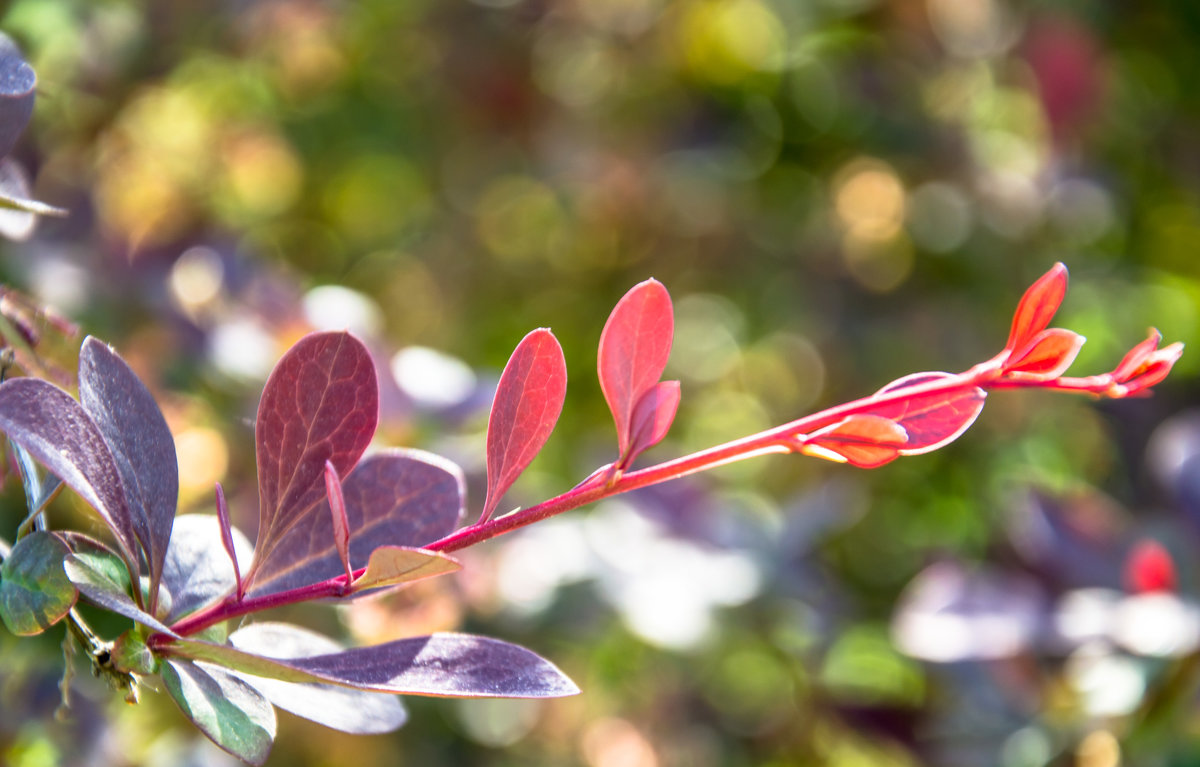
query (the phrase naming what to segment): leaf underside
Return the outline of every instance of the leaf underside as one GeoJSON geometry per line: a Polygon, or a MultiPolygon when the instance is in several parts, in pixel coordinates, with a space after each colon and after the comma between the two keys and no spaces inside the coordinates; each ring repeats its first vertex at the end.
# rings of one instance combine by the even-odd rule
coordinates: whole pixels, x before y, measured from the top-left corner
{"type": "Polygon", "coordinates": [[[277,552],[281,540],[296,526],[307,529],[313,522],[315,507],[325,494],[324,465],[329,460],[342,477],[351,471],[372,438],[378,421],[378,387],[374,363],[365,345],[346,332],[312,333],[299,341],[280,360],[266,382],[258,411],[256,427],[256,449],[260,496],[260,522],[251,581],[277,556],[289,558],[289,552],[277,552]]]}
{"type": "MultiPolygon", "coordinates": [[[[222,527],[218,516],[206,514],[185,514],[178,517],[164,564],[163,583],[173,599],[166,619],[172,623],[232,591],[235,585],[233,565],[222,543],[222,527]]],[[[231,537],[240,562],[248,562],[252,554],[251,543],[237,528],[230,528],[231,537]]]]}
{"type": "Polygon", "coordinates": [[[67,576],[83,596],[93,603],[110,611],[131,619],[154,630],[173,636],[173,632],[159,620],[137,606],[126,590],[126,585],[113,580],[111,569],[102,570],[95,567],[84,557],[77,556],[72,554],[65,559],[63,568],[67,576]]]}
{"type": "MultiPolygon", "coordinates": [[[[402,726],[408,717],[398,697],[329,684],[288,682],[237,672],[232,672],[254,687],[276,706],[299,716],[340,731],[356,734],[368,734],[390,732],[402,726]]],[[[280,657],[298,657],[339,652],[342,648],[333,640],[297,626],[277,623],[252,624],[233,635],[253,645],[257,634],[259,643],[269,642],[272,653],[280,657]]]]}
{"type": "Polygon", "coordinates": [[[494,639],[462,634],[442,633],[303,658],[272,658],[277,635],[268,624],[251,624],[259,629],[243,628],[230,637],[237,645],[222,645],[191,639],[176,640],[164,650],[173,655],[209,661],[238,671],[285,681],[326,683],[377,692],[448,697],[492,697],[547,698],[578,694],[578,688],[554,665],[526,649],[494,639]]]}
{"type": "Polygon", "coordinates": [[[171,659],[163,664],[161,674],[166,690],[182,711],[204,734],[225,751],[253,765],[261,765],[266,761],[276,734],[275,712],[270,702],[249,683],[220,668],[180,659],[171,659]]]}

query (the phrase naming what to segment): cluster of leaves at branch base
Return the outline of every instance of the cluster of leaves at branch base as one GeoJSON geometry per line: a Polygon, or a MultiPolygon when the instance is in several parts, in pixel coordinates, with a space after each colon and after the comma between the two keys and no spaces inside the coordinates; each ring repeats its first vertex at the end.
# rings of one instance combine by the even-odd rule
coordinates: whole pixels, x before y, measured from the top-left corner
{"type": "Polygon", "coordinates": [[[114,663],[122,673],[160,673],[167,691],[201,730],[223,748],[253,764],[265,759],[274,735],[273,704],[349,732],[380,732],[400,726],[406,716],[398,699],[377,696],[378,692],[448,696],[551,697],[579,691],[556,667],[530,652],[497,640],[461,635],[433,635],[350,651],[300,628],[273,624],[272,642],[237,641],[253,634],[255,623],[224,641],[218,619],[200,640],[182,628],[195,616],[252,598],[268,606],[272,596],[338,579],[333,595],[360,593],[458,569],[453,558],[418,547],[452,532],[462,517],[463,478],[456,466],[420,451],[390,450],[359,460],[377,425],[378,386],[372,359],[363,345],[347,333],[316,333],[302,339],[282,359],[264,389],[256,430],[262,519],[256,553],[230,522],[222,490],[217,490],[218,515],[175,515],[177,472],[170,433],[149,392],[113,350],[89,338],[80,356],[81,403],[47,382],[25,377],[0,384],[0,427],[21,450],[38,459],[96,508],[113,532],[120,555],[85,535],[36,533],[23,537],[5,560],[0,596],[6,621],[22,634],[40,631],[63,617],[77,594],[140,625],[117,640],[114,663]],[[145,593],[135,586],[142,559],[150,570],[145,593]],[[255,558],[245,580],[238,563],[255,558]]]}

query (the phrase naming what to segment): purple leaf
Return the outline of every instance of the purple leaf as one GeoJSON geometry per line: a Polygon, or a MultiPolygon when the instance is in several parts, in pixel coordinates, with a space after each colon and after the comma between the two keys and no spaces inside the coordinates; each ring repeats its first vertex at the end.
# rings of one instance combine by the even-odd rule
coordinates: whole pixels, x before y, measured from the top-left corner
{"type": "MultiPolygon", "coordinates": [[[[393,449],[369,455],[360,462],[343,482],[343,493],[350,532],[350,561],[355,569],[365,566],[373,550],[382,545],[418,547],[445,536],[457,527],[463,512],[464,482],[460,468],[441,457],[418,450],[393,449]]],[[[333,540],[333,530],[327,502],[321,500],[310,525],[295,527],[279,540],[276,557],[264,564],[248,593],[253,596],[275,593],[335,577],[343,570],[333,540]]]]}
{"type": "Polygon", "coordinates": [[[487,521],[503,495],[539,452],[552,432],[562,409],[565,398],[567,379],[565,360],[559,343],[548,329],[542,328],[531,332],[524,337],[511,356],[500,378],[489,418],[487,438],[487,490],[480,521],[487,521]]]}
{"type": "MultiPolygon", "coordinates": [[[[235,570],[230,555],[222,546],[223,527],[219,517],[207,514],[184,514],[175,519],[175,528],[164,565],[163,584],[172,600],[166,619],[172,623],[221,597],[231,593],[235,587],[235,570]]],[[[251,555],[251,545],[244,535],[235,528],[228,528],[232,549],[242,562],[248,561],[251,555]]]]}
{"type": "Polygon", "coordinates": [[[660,379],[667,363],[672,343],[674,330],[673,309],[668,292],[660,282],[650,279],[636,285],[619,301],[607,321],[601,335],[598,354],[598,372],[602,391],[612,413],[616,426],[621,460],[627,463],[634,435],[634,412],[639,402],[660,379]]]}
{"type": "Polygon", "coordinates": [[[277,634],[268,628],[250,631],[248,626],[230,638],[234,645],[220,645],[195,639],[179,639],[161,648],[167,654],[207,661],[241,672],[291,682],[323,682],[376,692],[451,697],[491,697],[546,698],[578,694],[578,688],[556,666],[526,649],[499,640],[463,634],[443,633],[307,657],[277,657],[277,634]]]}
{"type": "Polygon", "coordinates": [[[370,441],[377,425],[379,393],[374,364],[365,345],[346,332],[322,332],[305,336],[283,356],[267,380],[259,407],[256,427],[257,461],[260,496],[260,521],[253,568],[246,581],[253,583],[258,573],[272,561],[280,542],[292,528],[313,526],[320,515],[328,519],[328,509],[312,513],[325,494],[324,465],[329,460],[340,474],[349,474],[370,441]]]}
{"type": "Polygon", "coordinates": [[[29,122],[34,105],[37,79],[34,71],[10,37],[0,32],[0,157],[8,155],[29,122]]]}
{"type": "Polygon", "coordinates": [[[253,765],[262,765],[267,759],[276,734],[276,719],[274,710],[265,697],[247,682],[221,669],[179,660],[168,660],[162,667],[161,675],[167,692],[188,719],[223,750],[253,765]]]}
{"type": "Polygon", "coordinates": [[[111,348],[94,338],[88,336],[82,347],[79,364],[80,401],[99,429],[109,447],[120,473],[134,533],[145,554],[150,576],[150,605],[152,612],[168,545],[178,497],[178,472],[174,440],[161,412],[150,393],[129,367],[111,348]]]}
{"type": "Polygon", "coordinates": [[[621,463],[622,468],[627,468],[638,455],[659,442],[665,437],[676,415],[681,396],[680,381],[664,381],[654,385],[640,398],[632,414],[629,446],[621,463]]]}
{"type": "Polygon", "coordinates": [[[40,379],[18,378],[0,384],[0,429],[15,443],[21,446],[76,492],[99,513],[113,533],[123,557],[132,572],[137,572],[138,560],[135,534],[119,469],[99,429],[83,407],[64,391],[40,379]]]}
{"type": "MultiPolygon", "coordinates": [[[[234,673],[256,689],[275,705],[294,714],[343,732],[362,734],[390,732],[402,726],[408,717],[398,697],[358,690],[330,684],[288,682],[236,672],[234,673]]],[[[342,648],[337,642],[303,628],[281,623],[256,623],[234,632],[234,636],[251,644],[269,642],[274,655],[284,658],[300,657],[340,652],[342,648]]]]}

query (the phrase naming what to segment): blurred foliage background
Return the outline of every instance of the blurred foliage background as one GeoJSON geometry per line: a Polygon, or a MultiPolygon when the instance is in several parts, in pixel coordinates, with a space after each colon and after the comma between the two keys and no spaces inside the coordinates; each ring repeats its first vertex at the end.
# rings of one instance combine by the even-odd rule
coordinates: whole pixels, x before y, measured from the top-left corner
{"type": "MultiPolygon", "coordinates": [[[[0,27],[20,44],[39,76],[37,109],[16,155],[35,172],[35,197],[71,210],[27,242],[0,247],[0,278],[115,345],[157,393],[178,442],[183,510],[210,511],[213,482],[223,481],[239,524],[252,536],[256,517],[251,424],[262,380],[287,345],[312,328],[352,328],[376,349],[385,391],[381,442],[434,449],[465,466],[478,504],[489,391],[514,344],[531,328],[551,325],[564,345],[573,384],[554,441],[508,498],[516,506],[561,492],[612,458],[612,426],[594,377],[595,344],[610,307],[634,283],[654,275],[673,291],[679,327],[669,377],[683,379],[684,399],[671,437],[647,458],[673,457],[869,393],[910,371],[965,368],[999,350],[1020,291],[1058,259],[1068,263],[1074,283],[1058,322],[1089,337],[1075,369],[1100,373],[1155,324],[1169,341],[1196,342],[1200,323],[1200,99],[1187,83],[1200,68],[1200,7],[1187,0],[1143,4],[1066,0],[189,0],[19,0],[3,4],[0,27]]],[[[1100,405],[1044,395],[996,394],[973,430],[948,449],[865,472],[800,458],[761,458],[554,519],[467,552],[465,574],[348,607],[312,607],[290,616],[363,643],[455,627],[523,643],[558,663],[586,692],[552,703],[410,700],[411,723],[393,736],[346,737],[283,714],[273,764],[724,766],[857,765],[1182,765],[1200,762],[1200,613],[1196,609],[1200,447],[1195,354],[1187,353],[1154,399],[1100,405]]],[[[161,695],[148,690],[139,707],[77,678],[70,714],[58,719],[59,636],[32,641],[0,633],[0,764],[228,765],[161,695]]],[[[4,487],[4,529],[20,518],[20,489],[4,487]]],[[[89,524],[64,502],[60,522],[89,524]]]]}

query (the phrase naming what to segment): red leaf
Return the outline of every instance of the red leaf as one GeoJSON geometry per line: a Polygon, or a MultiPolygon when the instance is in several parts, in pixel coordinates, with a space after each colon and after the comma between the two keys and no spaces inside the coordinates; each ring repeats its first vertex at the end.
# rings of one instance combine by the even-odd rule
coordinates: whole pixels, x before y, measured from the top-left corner
{"type": "Polygon", "coordinates": [[[1007,374],[1019,373],[1024,378],[1050,379],[1057,378],[1070,367],[1086,339],[1081,335],[1069,330],[1058,328],[1051,328],[1040,332],[1021,349],[1013,353],[1004,365],[1003,372],[1007,374]]]}
{"type": "Polygon", "coordinates": [[[222,544],[231,562],[236,589],[236,598],[240,601],[244,592],[244,587],[241,578],[238,560],[228,508],[221,483],[217,482],[215,486],[217,517],[221,534],[222,544]]]}
{"type": "Polygon", "coordinates": [[[539,452],[552,432],[561,411],[565,397],[567,378],[565,360],[560,346],[550,330],[543,328],[531,332],[522,339],[509,360],[500,378],[490,414],[487,435],[487,490],[480,523],[489,519],[503,495],[539,452]]]}
{"type": "Polygon", "coordinates": [[[1005,348],[1010,352],[1025,347],[1034,336],[1046,329],[1062,302],[1067,288],[1067,269],[1061,262],[1056,264],[1027,290],[1020,301],[1014,316],[1009,338],[1005,348]]]}
{"type": "Polygon", "coordinates": [[[364,345],[346,332],[321,332],[304,337],[284,355],[268,378],[259,406],[256,433],[260,504],[260,523],[254,563],[248,583],[271,556],[282,537],[295,525],[311,522],[314,508],[325,497],[324,466],[329,460],[340,475],[350,472],[373,436],[378,420],[378,385],[373,361],[364,345]]]}
{"type": "Polygon", "coordinates": [[[629,448],[627,452],[620,462],[620,466],[624,468],[631,464],[637,455],[661,441],[668,431],[675,417],[681,396],[680,381],[664,381],[656,384],[647,391],[638,402],[632,413],[629,448]]]}
{"type": "MultiPolygon", "coordinates": [[[[906,444],[900,452],[904,455],[914,455],[936,450],[956,439],[969,428],[983,409],[986,393],[980,387],[965,385],[957,389],[930,394],[920,394],[875,408],[869,412],[894,421],[902,426],[908,435],[906,444]]],[[[893,382],[879,391],[876,396],[892,393],[904,388],[913,387],[939,380],[955,378],[952,374],[941,372],[924,372],[910,375],[893,382]]]]}
{"type": "Polygon", "coordinates": [[[346,584],[349,585],[353,579],[353,572],[350,562],[349,542],[350,538],[350,531],[342,485],[336,469],[331,462],[326,460],[324,475],[333,533],[333,541],[346,575],[346,584]]]}
{"type": "Polygon", "coordinates": [[[619,451],[623,462],[629,463],[634,424],[634,412],[639,402],[661,377],[669,357],[674,331],[673,310],[669,294],[661,283],[651,279],[636,285],[618,302],[607,321],[600,338],[598,357],[598,372],[602,391],[613,415],[617,430],[619,451]]]}
{"type": "Polygon", "coordinates": [[[800,449],[806,454],[840,462],[847,462],[859,468],[873,468],[886,464],[901,455],[900,448],[907,443],[908,436],[904,428],[894,421],[881,416],[860,414],[850,416],[835,424],[808,435],[800,449]]]}

